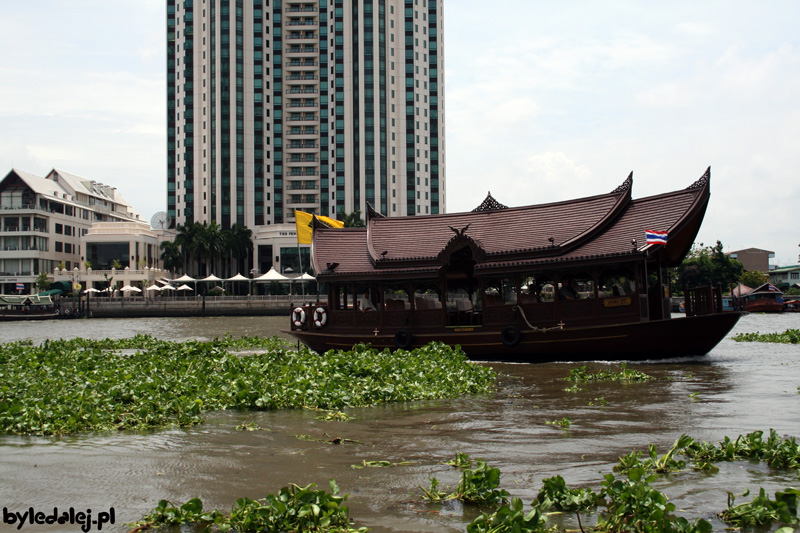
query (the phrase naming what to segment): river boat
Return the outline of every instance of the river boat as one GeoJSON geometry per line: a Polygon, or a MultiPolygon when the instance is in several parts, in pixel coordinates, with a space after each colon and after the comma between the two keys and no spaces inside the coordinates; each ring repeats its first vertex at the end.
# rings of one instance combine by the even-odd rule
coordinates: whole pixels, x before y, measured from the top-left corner
{"type": "Polygon", "coordinates": [[[57,318],[59,313],[55,307],[54,303],[49,295],[6,295],[4,294],[0,296],[0,321],[31,320],[41,320],[57,318]]]}
{"type": "Polygon", "coordinates": [[[597,360],[642,360],[707,354],[733,327],[743,313],[722,311],[721,290],[713,287],[685,288],[686,316],[671,317],[668,268],[677,266],[689,251],[700,228],[710,197],[710,167],[700,179],[684,189],[639,199],[632,199],[633,173],[611,193],[577,199],[522,207],[506,207],[490,195],[472,212],[423,216],[386,217],[369,208],[365,228],[333,229],[313,220],[312,259],[317,281],[327,287],[327,302],[309,302],[292,307],[289,333],[319,353],[332,349],[348,349],[362,342],[377,348],[410,349],[434,341],[460,346],[471,359],[527,362],[597,360]],[[654,230],[655,240],[648,240],[648,230],[654,230]]]}
{"type": "Polygon", "coordinates": [[[783,298],[783,292],[770,283],[765,283],[757,288],[752,288],[742,285],[734,288],[732,293],[738,305],[745,311],[752,312],[782,313],[785,309],[783,298]]]}

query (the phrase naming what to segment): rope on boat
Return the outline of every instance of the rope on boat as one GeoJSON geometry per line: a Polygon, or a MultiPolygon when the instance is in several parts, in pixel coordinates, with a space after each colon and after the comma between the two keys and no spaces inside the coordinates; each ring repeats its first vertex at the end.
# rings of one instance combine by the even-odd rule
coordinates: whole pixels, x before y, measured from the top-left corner
{"type": "Polygon", "coordinates": [[[536,332],[546,332],[551,330],[562,329],[562,331],[564,326],[563,321],[556,326],[548,328],[538,327],[531,324],[528,320],[525,314],[524,309],[520,306],[514,306],[511,311],[519,311],[521,314],[523,319],[528,327],[532,330],[536,332]]]}

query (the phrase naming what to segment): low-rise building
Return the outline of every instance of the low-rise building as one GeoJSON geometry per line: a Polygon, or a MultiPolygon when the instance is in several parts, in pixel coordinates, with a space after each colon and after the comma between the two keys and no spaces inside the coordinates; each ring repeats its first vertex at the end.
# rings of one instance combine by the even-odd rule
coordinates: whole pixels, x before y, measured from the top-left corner
{"type": "Polygon", "coordinates": [[[776,268],[769,272],[769,279],[772,284],[784,291],[788,288],[800,284],[800,265],[791,266],[776,268]]]}
{"type": "Polygon", "coordinates": [[[746,271],[758,271],[763,273],[767,273],[775,267],[769,264],[769,260],[775,257],[775,252],[756,248],[748,248],[746,249],[729,252],[728,256],[741,262],[746,271]]]}
{"type": "MultiPolygon", "coordinates": [[[[145,236],[140,216],[115,188],[56,169],[41,177],[13,168],[0,182],[0,293],[33,293],[37,276],[43,272],[50,274],[60,265],[63,270],[83,269],[89,259],[82,241],[95,223],[127,223],[138,224],[128,236],[129,251],[118,259],[123,264],[127,258],[132,268],[139,268],[139,263],[143,257],[147,266],[156,266],[158,252],[149,236],[145,236]]],[[[100,237],[93,242],[106,242],[100,237]]],[[[118,227],[127,231],[133,227],[118,227]]]]}

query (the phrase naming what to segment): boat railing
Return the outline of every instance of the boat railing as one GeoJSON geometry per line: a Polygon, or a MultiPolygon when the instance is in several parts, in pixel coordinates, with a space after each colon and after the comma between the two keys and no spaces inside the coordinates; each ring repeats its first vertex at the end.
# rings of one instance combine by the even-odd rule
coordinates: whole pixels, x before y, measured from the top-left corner
{"type": "Polygon", "coordinates": [[[698,316],[718,313],[722,313],[722,291],[720,286],[715,287],[708,283],[709,285],[685,289],[685,306],[686,316],[698,316]]]}

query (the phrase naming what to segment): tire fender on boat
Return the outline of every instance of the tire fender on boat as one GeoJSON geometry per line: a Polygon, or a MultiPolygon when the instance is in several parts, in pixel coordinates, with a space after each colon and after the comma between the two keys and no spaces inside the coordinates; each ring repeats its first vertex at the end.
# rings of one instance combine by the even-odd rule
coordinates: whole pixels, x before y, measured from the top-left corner
{"type": "Polygon", "coordinates": [[[501,339],[504,345],[510,347],[516,346],[520,342],[521,338],[521,332],[516,326],[510,325],[504,328],[501,332],[501,339]]]}
{"type": "Polygon", "coordinates": [[[395,334],[394,339],[394,343],[397,348],[405,350],[411,347],[413,343],[413,335],[406,329],[401,329],[395,334]]]}
{"type": "Polygon", "coordinates": [[[326,325],[327,321],[327,313],[325,309],[321,307],[317,307],[314,312],[313,317],[313,322],[316,327],[322,327],[326,325]]]}
{"type": "Polygon", "coordinates": [[[295,327],[301,327],[305,324],[306,320],[306,314],[304,309],[300,307],[296,307],[292,312],[292,322],[295,327]]]}

